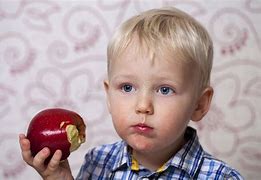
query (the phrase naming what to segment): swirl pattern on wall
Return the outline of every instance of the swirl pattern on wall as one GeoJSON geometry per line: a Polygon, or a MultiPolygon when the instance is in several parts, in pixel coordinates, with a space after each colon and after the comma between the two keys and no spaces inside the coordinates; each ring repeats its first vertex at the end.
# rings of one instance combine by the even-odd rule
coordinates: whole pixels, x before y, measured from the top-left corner
{"type": "Polygon", "coordinates": [[[106,77],[106,46],[115,29],[122,22],[128,18],[142,11],[163,6],[175,6],[187,12],[200,21],[209,31],[213,38],[215,49],[213,73],[211,81],[215,92],[211,108],[206,117],[198,123],[190,124],[198,129],[200,140],[206,150],[238,169],[246,179],[260,179],[261,160],[260,147],[261,143],[260,122],[261,114],[260,110],[261,104],[261,26],[259,22],[261,15],[261,3],[257,0],[221,1],[207,0],[189,1],[177,0],[115,0],[109,1],[103,0],[85,1],[17,0],[10,1],[0,0],[0,118],[2,123],[0,134],[1,141],[0,168],[0,179],[36,179],[40,177],[29,167],[25,165],[21,158],[17,134],[21,132],[26,132],[30,119],[41,109],[52,107],[62,107],[74,110],[82,115],[87,125],[87,142],[69,157],[74,176],[76,175],[83,160],[83,156],[89,148],[105,143],[113,142],[119,139],[115,132],[107,109],[103,81],[106,77]]]}

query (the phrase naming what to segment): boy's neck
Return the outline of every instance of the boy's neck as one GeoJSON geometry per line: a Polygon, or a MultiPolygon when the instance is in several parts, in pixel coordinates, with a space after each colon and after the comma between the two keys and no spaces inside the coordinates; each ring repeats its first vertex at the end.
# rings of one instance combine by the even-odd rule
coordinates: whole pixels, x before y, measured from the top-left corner
{"type": "Polygon", "coordinates": [[[160,168],[172,157],[179,151],[186,142],[186,141],[183,135],[176,143],[168,148],[164,149],[165,150],[160,150],[160,152],[143,152],[135,151],[133,148],[132,152],[132,156],[137,160],[139,164],[153,172],[157,171],[160,168]]]}

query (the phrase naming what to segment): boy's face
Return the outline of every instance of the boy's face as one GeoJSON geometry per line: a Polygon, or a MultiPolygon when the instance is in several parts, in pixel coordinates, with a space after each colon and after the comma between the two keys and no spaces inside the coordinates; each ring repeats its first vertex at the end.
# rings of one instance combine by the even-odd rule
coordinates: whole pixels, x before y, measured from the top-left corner
{"type": "Polygon", "coordinates": [[[109,110],[112,116],[114,126],[120,137],[124,140],[132,147],[134,152],[161,152],[165,150],[172,151],[180,146],[183,140],[184,131],[196,107],[198,98],[197,93],[197,74],[193,72],[193,68],[185,67],[185,65],[173,59],[167,54],[161,57],[157,56],[152,59],[149,53],[139,54],[135,48],[139,45],[134,41],[120,57],[111,62],[109,77],[108,81],[105,81],[105,88],[107,92],[108,104],[109,110]]]}

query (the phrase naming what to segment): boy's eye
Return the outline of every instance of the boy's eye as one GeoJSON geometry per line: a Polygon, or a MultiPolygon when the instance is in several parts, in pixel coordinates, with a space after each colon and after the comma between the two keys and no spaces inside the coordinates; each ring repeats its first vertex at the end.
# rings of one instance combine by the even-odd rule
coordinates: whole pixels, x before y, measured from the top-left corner
{"type": "Polygon", "coordinates": [[[174,90],[172,88],[168,87],[160,87],[158,91],[160,93],[163,95],[170,95],[174,93],[174,90]]]}
{"type": "Polygon", "coordinates": [[[126,84],[122,86],[121,89],[125,92],[130,92],[134,90],[133,86],[128,84],[126,84]]]}

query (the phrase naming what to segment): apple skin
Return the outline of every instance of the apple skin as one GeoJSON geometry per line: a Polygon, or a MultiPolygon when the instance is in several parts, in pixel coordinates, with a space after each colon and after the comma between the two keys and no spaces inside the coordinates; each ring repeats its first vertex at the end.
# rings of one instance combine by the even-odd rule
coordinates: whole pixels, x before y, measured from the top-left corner
{"type": "Polygon", "coordinates": [[[64,109],[58,108],[54,108],[50,109],[46,109],[36,114],[31,121],[29,125],[27,133],[27,137],[30,142],[30,146],[33,157],[41,150],[45,147],[48,147],[50,150],[50,155],[47,159],[45,163],[48,163],[55,151],[59,149],[62,151],[62,155],[61,160],[67,159],[70,154],[70,150],[71,144],[68,140],[67,136],[66,127],[68,125],[75,125],[79,131],[79,135],[81,135],[84,143],[85,139],[85,125],[83,120],[80,115],[72,111],[64,109]]]}

